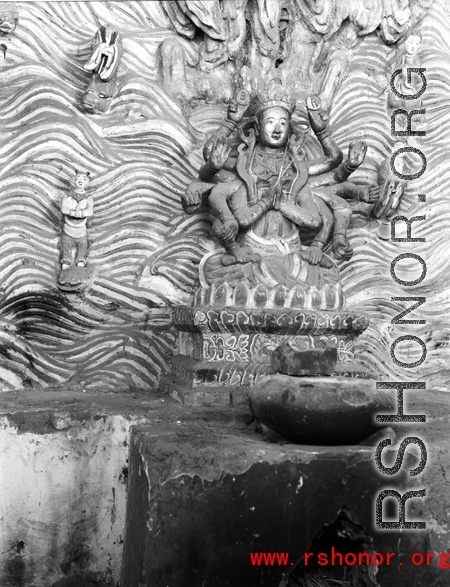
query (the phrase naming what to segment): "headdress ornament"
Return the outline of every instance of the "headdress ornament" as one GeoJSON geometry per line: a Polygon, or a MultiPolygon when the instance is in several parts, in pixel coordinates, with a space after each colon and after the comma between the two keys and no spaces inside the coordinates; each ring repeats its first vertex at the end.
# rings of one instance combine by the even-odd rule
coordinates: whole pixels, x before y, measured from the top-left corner
{"type": "Polygon", "coordinates": [[[259,115],[268,109],[274,107],[278,107],[283,109],[291,114],[294,112],[296,106],[296,102],[295,98],[289,90],[283,86],[280,79],[276,78],[269,82],[258,97],[258,104],[256,114],[259,115]]]}

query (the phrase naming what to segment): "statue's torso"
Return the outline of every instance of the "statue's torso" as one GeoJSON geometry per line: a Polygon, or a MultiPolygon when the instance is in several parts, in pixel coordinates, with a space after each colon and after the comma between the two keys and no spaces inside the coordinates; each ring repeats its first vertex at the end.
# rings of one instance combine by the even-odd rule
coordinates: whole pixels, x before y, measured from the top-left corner
{"type": "MultiPolygon", "coordinates": [[[[268,150],[256,145],[255,151],[250,162],[250,173],[256,180],[256,196],[259,201],[276,184],[281,185],[282,190],[288,196],[289,202],[293,200],[292,186],[297,176],[297,171],[292,159],[283,149],[268,150]]],[[[298,233],[297,227],[277,210],[270,210],[252,226],[252,232],[257,235],[266,239],[281,239],[289,241],[297,237],[298,233]]]]}

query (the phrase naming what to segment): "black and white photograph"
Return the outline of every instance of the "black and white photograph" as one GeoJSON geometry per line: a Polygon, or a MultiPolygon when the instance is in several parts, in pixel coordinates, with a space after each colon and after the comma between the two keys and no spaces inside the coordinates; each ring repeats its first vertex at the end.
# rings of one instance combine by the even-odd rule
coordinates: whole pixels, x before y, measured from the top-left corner
{"type": "Polygon", "coordinates": [[[450,0],[26,0],[0,3],[0,587],[450,587],[450,163],[450,0]]]}

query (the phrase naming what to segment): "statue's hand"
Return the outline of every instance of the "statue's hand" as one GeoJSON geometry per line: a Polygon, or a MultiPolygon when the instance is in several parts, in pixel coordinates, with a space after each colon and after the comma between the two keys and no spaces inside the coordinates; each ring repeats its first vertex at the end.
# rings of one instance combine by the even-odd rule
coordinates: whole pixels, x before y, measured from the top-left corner
{"type": "Polygon", "coordinates": [[[322,245],[316,244],[313,242],[309,248],[305,252],[305,256],[306,258],[310,264],[315,265],[319,264],[322,259],[323,255],[322,245]]]}
{"type": "Polygon", "coordinates": [[[202,197],[205,190],[202,182],[195,180],[189,184],[186,190],[186,194],[182,194],[182,200],[183,204],[187,207],[195,206],[199,206],[202,201],[202,197]]]}
{"type": "Polygon", "coordinates": [[[379,186],[373,184],[368,186],[364,186],[360,189],[358,201],[370,204],[377,202],[379,199],[380,193],[379,186]]]}
{"type": "Polygon", "coordinates": [[[348,160],[351,166],[356,168],[360,166],[363,162],[367,151],[367,144],[363,141],[355,141],[350,144],[348,154],[348,160]]]}
{"type": "Polygon", "coordinates": [[[329,118],[327,112],[321,108],[321,103],[320,99],[316,96],[309,96],[306,101],[307,111],[308,109],[308,115],[311,126],[314,133],[322,133],[328,128],[328,124],[329,118]]]}
{"type": "Polygon", "coordinates": [[[215,141],[208,159],[208,163],[211,170],[215,170],[218,171],[222,169],[226,162],[228,158],[231,151],[231,148],[227,146],[226,138],[220,135],[215,141]]]}
{"type": "Polygon", "coordinates": [[[333,238],[332,248],[333,252],[337,258],[343,260],[347,261],[351,258],[353,254],[353,250],[349,243],[347,238],[345,234],[337,233],[333,238]]]}
{"type": "Polygon", "coordinates": [[[278,211],[280,210],[280,206],[287,201],[286,195],[283,191],[281,184],[277,183],[270,189],[268,196],[270,194],[271,202],[271,208],[272,208],[278,211]]]}
{"type": "Polygon", "coordinates": [[[267,211],[273,209],[274,209],[275,205],[274,204],[274,195],[270,191],[263,196],[262,197],[260,201],[264,203],[266,205],[267,211]]]}
{"type": "Polygon", "coordinates": [[[239,88],[237,91],[232,101],[229,106],[228,111],[228,118],[234,122],[239,123],[242,119],[249,105],[250,101],[250,95],[248,91],[244,88],[239,88]]]}
{"type": "Polygon", "coordinates": [[[204,60],[205,59],[200,59],[200,61],[198,67],[200,70],[201,71],[205,73],[210,73],[213,71],[214,67],[214,65],[213,64],[209,62],[204,60]]]}

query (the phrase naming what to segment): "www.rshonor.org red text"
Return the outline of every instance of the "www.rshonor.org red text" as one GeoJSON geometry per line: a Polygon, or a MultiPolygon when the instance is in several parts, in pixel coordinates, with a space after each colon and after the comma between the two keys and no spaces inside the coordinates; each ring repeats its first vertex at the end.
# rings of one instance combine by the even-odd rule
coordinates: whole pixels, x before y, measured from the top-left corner
{"type": "MultiPolygon", "coordinates": [[[[320,552],[316,553],[306,552],[301,563],[306,567],[310,565],[329,566],[367,566],[371,565],[378,566],[391,566],[396,565],[411,564],[418,567],[423,566],[430,566],[435,559],[439,567],[446,569],[450,568],[450,552],[438,553],[431,552],[427,553],[415,552],[409,557],[392,552],[381,553],[377,552],[369,553],[365,552],[351,553],[340,553],[333,546],[330,552],[320,552]]],[[[253,566],[293,566],[296,564],[290,560],[290,554],[286,552],[254,552],[250,554],[250,561],[253,566]]]]}

